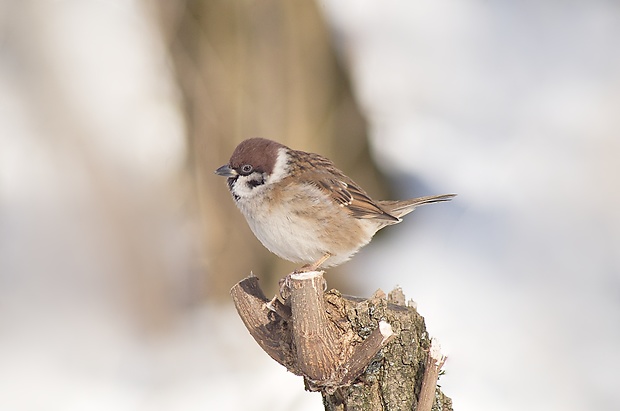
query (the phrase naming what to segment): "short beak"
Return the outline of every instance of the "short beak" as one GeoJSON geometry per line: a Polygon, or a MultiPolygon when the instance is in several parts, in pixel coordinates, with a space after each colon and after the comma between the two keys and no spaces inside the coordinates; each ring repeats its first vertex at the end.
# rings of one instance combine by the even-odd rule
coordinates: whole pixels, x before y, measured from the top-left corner
{"type": "Polygon", "coordinates": [[[238,175],[238,173],[228,165],[224,165],[220,167],[214,172],[218,175],[230,178],[238,175]]]}

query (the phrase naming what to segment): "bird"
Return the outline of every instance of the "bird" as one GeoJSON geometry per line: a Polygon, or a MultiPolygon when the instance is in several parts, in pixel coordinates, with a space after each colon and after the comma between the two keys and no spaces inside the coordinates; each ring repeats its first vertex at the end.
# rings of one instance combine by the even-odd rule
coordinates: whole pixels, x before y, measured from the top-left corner
{"type": "Polygon", "coordinates": [[[228,187],[236,205],[244,216],[252,232],[267,249],[281,258],[297,263],[305,263],[298,272],[309,272],[336,266],[347,261],[363,247],[369,243],[377,231],[387,226],[401,222],[403,217],[421,205],[451,200],[456,194],[434,195],[399,201],[375,201],[357,184],[336,167],[331,160],[318,154],[292,149],[276,141],[256,137],[247,139],[238,144],[227,163],[215,170],[216,174],[227,178],[228,187]]]}

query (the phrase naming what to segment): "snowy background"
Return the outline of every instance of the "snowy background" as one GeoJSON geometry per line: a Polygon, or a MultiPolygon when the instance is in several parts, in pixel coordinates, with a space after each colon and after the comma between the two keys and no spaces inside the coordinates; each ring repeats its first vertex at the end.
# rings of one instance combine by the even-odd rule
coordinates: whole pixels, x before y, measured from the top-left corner
{"type": "MultiPolygon", "coordinates": [[[[333,29],[335,43],[353,77],[355,90],[370,122],[373,150],[383,170],[394,177],[405,196],[450,192],[460,194],[452,203],[422,208],[365,249],[350,263],[369,293],[401,284],[408,297],[416,300],[432,334],[441,341],[449,357],[441,385],[458,410],[620,410],[617,372],[620,358],[620,4],[605,0],[495,2],[418,0],[414,2],[321,1],[320,5],[333,29]]],[[[231,307],[210,305],[188,308],[165,307],[159,315],[149,310],[188,292],[195,254],[200,248],[191,218],[183,211],[178,188],[186,150],[179,94],[162,41],[143,3],[130,1],[0,2],[0,410],[321,410],[320,395],[304,393],[302,382],[269,359],[250,339],[231,307]],[[183,311],[182,321],[166,322],[165,312],[183,311]],[[148,289],[140,288],[145,275],[156,278],[148,289]]]]}
{"type": "Polygon", "coordinates": [[[408,231],[401,227],[352,262],[366,272],[369,290],[378,283],[385,289],[398,282],[417,301],[432,334],[442,341],[449,358],[441,384],[459,410],[619,409],[617,369],[620,365],[620,99],[620,4],[610,1],[547,1],[501,2],[424,0],[413,2],[323,2],[355,78],[359,97],[370,119],[375,152],[384,169],[395,174],[412,173],[434,192],[459,192],[452,204],[417,211],[407,224],[422,226],[408,231]]]}

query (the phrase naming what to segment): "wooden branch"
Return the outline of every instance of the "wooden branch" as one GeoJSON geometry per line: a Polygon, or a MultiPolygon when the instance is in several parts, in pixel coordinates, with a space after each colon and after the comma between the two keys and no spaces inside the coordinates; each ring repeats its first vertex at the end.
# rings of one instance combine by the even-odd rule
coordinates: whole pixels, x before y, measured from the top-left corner
{"type": "MultiPolygon", "coordinates": [[[[263,350],[275,360],[296,374],[301,375],[294,365],[294,361],[290,354],[290,350],[282,349],[286,345],[290,345],[290,337],[287,329],[288,325],[284,318],[274,313],[273,308],[258,285],[258,278],[252,275],[238,283],[231,289],[231,295],[239,315],[252,336],[263,350]]],[[[280,302],[272,301],[273,305],[280,302]]]]}
{"type": "Polygon", "coordinates": [[[288,277],[288,286],[290,290],[290,304],[292,315],[292,323],[293,341],[296,348],[298,365],[304,376],[316,384],[332,381],[336,378],[336,367],[339,361],[339,349],[338,345],[339,333],[327,316],[323,295],[325,283],[321,272],[306,272],[308,273],[292,274],[288,277]]]}
{"type": "Polygon", "coordinates": [[[440,353],[441,347],[435,338],[433,337],[427,358],[424,375],[417,408],[416,411],[431,411],[433,403],[435,402],[436,387],[440,371],[446,360],[447,357],[440,353]]]}
{"type": "Polygon", "coordinates": [[[321,272],[290,273],[281,283],[280,297],[269,301],[259,289],[257,277],[251,276],[234,286],[231,293],[239,314],[251,335],[269,355],[293,373],[304,376],[307,390],[322,392],[325,410],[340,411],[348,409],[391,411],[410,410],[427,411],[429,391],[431,407],[435,402],[442,410],[451,411],[451,400],[438,391],[434,396],[438,373],[443,361],[424,362],[429,358],[430,339],[425,331],[424,320],[405,299],[401,289],[396,289],[387,295],[379,290],[369,299],[342,296],[338,291],[324,292],[325,282],[321,272]]]}
{"type": "Polygon", "coordinates": [[[391,325],[384,321],[380,321],[378,326],[360,345],[355,355],[351,356],[341,367],[339,373],[343,376],[340,383],[345,386],[351,384],[364,370],[375,356],[380,348],[384,346],[392,340],[394,336],[391,325]]]}

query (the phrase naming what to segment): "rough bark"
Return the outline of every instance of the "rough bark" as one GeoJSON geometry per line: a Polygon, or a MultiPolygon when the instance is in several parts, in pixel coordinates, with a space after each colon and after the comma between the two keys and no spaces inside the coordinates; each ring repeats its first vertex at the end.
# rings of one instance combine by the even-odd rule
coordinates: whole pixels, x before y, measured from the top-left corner
{"type": "Polygon", "coordinates": [[[380,290],[368,299],[344,296],[334,289],[324,293],[322,273],[290,274],[283,284],[280,299],[268,300],[261,291],[256,276],[249,277],[234,286],[231,293],[239,314],[250,333],[267,353],[291,372],[304,377],[306,390],[322,392],[325,409],[334,411],[355,410],[391,411],[402,410],[452,410],[451,400],[436,387],[437,376],[445,358],[440,355],[429,359],[431,342],[423,320],[411,303],[406,303],[402,290],[396,289],[387,296],[380,290]]]}

